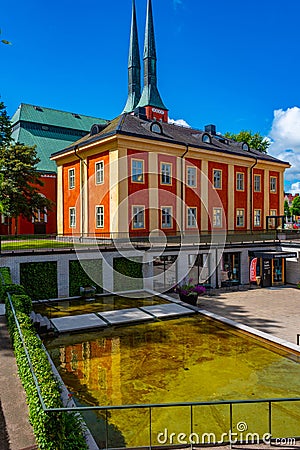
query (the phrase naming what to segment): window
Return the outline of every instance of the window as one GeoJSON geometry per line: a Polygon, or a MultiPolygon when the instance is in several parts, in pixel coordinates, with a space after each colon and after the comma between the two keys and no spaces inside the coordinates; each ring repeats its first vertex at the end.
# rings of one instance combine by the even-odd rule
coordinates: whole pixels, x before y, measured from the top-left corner
{"type": "Polygon", "coordinates": [[[104,206],[100,205],[102,206],[96,206],[96,228],[104,228],[104,206]]]}
{"type": "Polygon", "coordinates": [[[144,181],[144,161],[142,160],[138,160],[132,159],[132,182],[141,183],[145,182],[144,181]]]}
{"type": "Polygon", "coordinates": [[[214,169],[213,172],[213,182],[214,188],[219,189],[223,188],[222,187],[222,171],[220,170],[214,169]]]}
{"type": "Polygon", "coordinates": [[[161,184],[171,184],[171,164],[166,163],[162,163],[161,166],[161,184]]]}
{"type": "Polygon", "coordinates": [[[251,150],[250,149],[248,143],[244,142],[242,145],[242,150],[247,151],[251,150]]]}
{"type": "Polygon", "coordinates": [[[276,193],[277,189],[277,178],[275,177],[270,177],[270,192],[275,193],[276,193]]]}
{"type": "Polygon", "coordinates": [[[73,167],[71,170],[70,168],[68,172],[69,184],[69,189],[74,189],[75,187],[75,170],[73,167]]]}
{"type": "Polygon", "coordinates": [[[155,122],[151,124],[150,130],[153,132],[158,134],[162,134],[162,129],[161,125],[157,122],[155,122]]]}
{"type": "Polygon", "coordinates": [[[197,225],[197,208],[195,207],[188,207],[187,210],[187,227],[190,228],[195,228],[197,225]]]}
{"type": "Polygon", "coordinates": [[[237,209],[236,212],[236,226],[239,227],[243,227],[244,225],[244,209],[237,209]]]}
{"type": "Polygon", "coordinates": [[[76,209],[75,207],[71,207],[70,209],[69,207],[69,224],[70,228],[72,228],[76,227],[76,209]]]}
{"type": "Polygon", "coordinates": [[[145,228],[145,211],[144,206],[133,206],[132,209],[133,214],[133,218],[132,225],[134,229],[138,229],[145,228]]]}
{"type": "Polygon", "coordinates": [[[187,167],[187,185],[190,187],[196,187],[197,184],[196,179],[196,168],[194,167],[187,167]]]}
{"type": "Polygon", "coordinates": [[[95,180],[96,184],[103,184],[104,182],[104,161],[100,161],[95,163],[95,180]]]}
{"type": "Polygon", "coordinates": [[[222,225],[222,208],[213,208],[213,226],[216,227],[221,227],[222,225]]]}
{"type": "Polygon", "coordinates": [[[261,210],[256,209],[255,211],[254,209],[254,226],[261,226],[261,210]]]}
{"type": "Polygon", "coordinates": [[[237,171],[236,178],[236,190],[240,191],[244,191],[244,173],[238,172],[237,171]]]}
{"type": "Polygon", "coordinates": [[[202,141],[203,143],[207,143],[210,144],[211,142],[211,137],[207,134],[206,133],[202,135],[202,141]]]}
{"type": "Polygon", "coordinates": [[[162,207],[162,228],[171,228],[172,226],[172,207],[162,207]]]}
{"type": "Polygon", "coordinates": [[[260,192],[261,190],[261,176],[259,175],[254,175],[254,191],[256,192],[260,192]]]}

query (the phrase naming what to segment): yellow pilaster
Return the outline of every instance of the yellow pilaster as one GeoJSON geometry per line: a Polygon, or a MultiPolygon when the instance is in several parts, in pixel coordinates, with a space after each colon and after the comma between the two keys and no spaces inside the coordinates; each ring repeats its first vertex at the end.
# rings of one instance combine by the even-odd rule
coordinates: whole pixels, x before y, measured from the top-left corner
{"type": "Polygon", "coordinates": [[[208,175],[208,161],[202,159],[200,186],[201,184],[201,231],[207,231],[208,229],[208,175]]]}
{"type": "Polygon", "coordinates": [[[150,192],[149,190],[149,230],[150,232],[154,230],[159,228],[159,215],[158,211],[159,207],[158,186],[158,176],[159,172],[158,167],[158,153],[150,152],[148,157],[149,171],[148,175],[150,192]]]}
{"type": "Polygon", "coordinates": [[[119,202],[119,191],[118,180],[119,176],[118,157],[118,153],[119,153],[117,149],[110,151],[109,156],[109,181],[110,203],[110,233],[114,233],[118,232],[119,226],[118,204],[119,202]]]}
{"type": "Polygon", "coordinates": [[[118,214],[118,218],[119,226],[118,231],[121,233],[129,233],[128,208],[128,179],[131,175],[130,172],[130,168],[128,165],[127,150],[123,148],[118,150],[118,160],[119,188],[118,197],[119,195],[118,214]]]}
{"type": "Polygon", "coordinates": [[[185,182],[184,184],[185,178],[185,160],[182,158],[176,158],[176,213],[175,217],[177,222],[176,227],[177,231],[184,231],[186,227],[185,224],[185,182]]]}
{"type": "Polygon", "coordinates": [[[82,209],[83,213],[82,214],[82,222],[83,220],[82,229],[84,234],[87,234],[89,229],[89,217],[88,204],[89,192],[88,177],[88,173],[87,160],[86,159],[81,162],[82,178],[82,204],[83,202],[82,209]]]}
{"type": "Polygon", "coordinates": [[[228,230],[234,230],[235,226],[235,218],[234,199],[235,186],[234,173],[234,166],[232,165],[228,165],[228,211],[227,224],[228,230]]]}
{"type": "Polygon", "coordinates": [[[264,210],[262,213],[262,224],[265,229],[266,225],[266,216],[270,214],[270,193],[269,174],[269,169],[265,168],[264,173],[264,193],[265,191],[264,200],[264,210]]]}

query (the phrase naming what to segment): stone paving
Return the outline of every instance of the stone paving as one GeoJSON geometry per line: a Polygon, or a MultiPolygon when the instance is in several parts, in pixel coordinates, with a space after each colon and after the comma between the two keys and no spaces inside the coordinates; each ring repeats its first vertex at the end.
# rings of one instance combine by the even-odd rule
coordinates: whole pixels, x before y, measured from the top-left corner
{"type": "Polygon", "coordinates": [[[297,343],[297,334],[300,334],[300,290],[293,287],[280,287],[276,288],[254,289],[246,291],[226,292],[219,293],[214,292],[215,295],[199,297],[198,303],[198,307],[237,322],[270,334],[295,344],[297,343]]]}

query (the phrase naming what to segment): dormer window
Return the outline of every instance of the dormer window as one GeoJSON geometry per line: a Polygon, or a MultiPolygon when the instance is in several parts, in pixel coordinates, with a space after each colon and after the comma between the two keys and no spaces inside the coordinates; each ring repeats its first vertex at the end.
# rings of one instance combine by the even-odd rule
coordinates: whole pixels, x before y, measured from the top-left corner
{"type": "Polygon", "coordinates": [[[247,151],[251,150],[250,149],[250,148],[247,142],[244,142],[242,145],[242,150],[247,151]]]}
{"type": "Polygon", "coordinates": [[[155,123],[152,123],[150,128],[151,132],[157,133],[158,134],[162,134],[163,130],[162,132],[162,129],[161,125],[157,122],[153,122],[155,123]]]}
{"type": "Polygon", "coordinates": [[[202,141],[203,143],[207,143],[210,144],[211,142],[211,138],[209,134],[205,133],[202,135],[202,141]]]}

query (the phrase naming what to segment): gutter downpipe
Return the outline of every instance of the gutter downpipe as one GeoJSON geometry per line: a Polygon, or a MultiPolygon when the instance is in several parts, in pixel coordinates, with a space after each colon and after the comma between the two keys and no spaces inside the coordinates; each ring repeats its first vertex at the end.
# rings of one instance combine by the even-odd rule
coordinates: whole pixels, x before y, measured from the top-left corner
{"type": "Polygon", "coordinates": [[[181,156],[181,181],[180,179],[181,185],[181,234],[184,235],[184,206],[183,208],[184,202],[184,158],[188,152],[189,150],[189,145],[185,143],[186,149],[182,155],[181,156]]]}
{"type": "Polygon", "coordinates": [[[79,238],[80,240],[81,241],[84,235],[84,207],[83,188],[84,183],[83,176],[82,163],[83,163],[87,166],[86,162],[84,160],[78,153],[78,145],[75,145],[74,150],[74,154],[80,161],[80,188],[81,216],[80,236],[79,238]]]}

